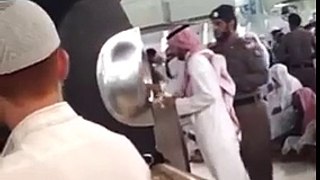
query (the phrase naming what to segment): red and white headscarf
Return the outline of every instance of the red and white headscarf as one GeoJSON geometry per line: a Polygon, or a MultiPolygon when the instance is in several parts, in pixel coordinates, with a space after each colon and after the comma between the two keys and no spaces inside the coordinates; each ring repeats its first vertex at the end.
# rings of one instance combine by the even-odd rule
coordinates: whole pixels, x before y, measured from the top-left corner
{"type": "Polygon", "coordinates": [[[301,107],[303,111],[303,121],[302,128],[303,132],[301,133],[304,133],[308,124],[314,120],[316,120],[316,95],[313,91],[312,89],[305,87],[296,91],[295,96],[297,97],[301,104],[301,107]]]}
{"type": "MultiPolygon", "coordinates": [[[[196,33],[194,32],[189,28],[186,28],[178,32],[169,39],[168,42],[169,48],[177,48],[177,47],[188,51],[191,54],[197,52],[203,48],[203,47],[196,33]]],[[[173,30],[174,31],[177,29],[173,30]]]]}

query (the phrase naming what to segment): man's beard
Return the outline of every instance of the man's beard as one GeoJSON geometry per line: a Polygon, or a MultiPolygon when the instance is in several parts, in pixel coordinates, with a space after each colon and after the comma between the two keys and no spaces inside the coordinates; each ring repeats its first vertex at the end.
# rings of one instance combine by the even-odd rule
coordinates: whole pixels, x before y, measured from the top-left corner
{"type": "Polygon", "coordinates": [[[177,55],[177,59],[180,61],[185,61],[186,57],[186,54],[182,53],[178,53],[177,55]]]}
{"type": "Polygon", "coordinates": [[[224,41],[228,39],[230,37],[231,33],[230,31],[220,32],[222,33],[215,31],[214,30],[214,35],[217,41],[224,41]]]}
{"type": "Polygon", "coordinates": [[[185,56],[177,56],[177,59],[180,61],[184,61],[185,60],[185,56]]]}

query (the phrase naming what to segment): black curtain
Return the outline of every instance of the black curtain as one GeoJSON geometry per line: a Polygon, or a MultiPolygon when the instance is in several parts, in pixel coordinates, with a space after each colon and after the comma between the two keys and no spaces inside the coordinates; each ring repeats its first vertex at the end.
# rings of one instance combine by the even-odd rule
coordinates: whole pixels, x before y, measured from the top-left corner
{"type": "Polygon", "coordinates": [[[65,84],[64,90],[65,98],[77,112],[86,119],[93,121],[102,125],[113,131],[126,135],[136,146],[141,153],[152,152],[155,145],[153,131],[152,127],[146,128],[132,128],[119,123],[107,112],[100,96],[96,78],[96,63],[99,51],[106,40],[118,32],[132,27],[125,13],[121,7],[119,0],[33,0],[46,10],[55,22],[62,40],[62,47],[66,49],[70,56],[70,60],[71,64],[69,77],[65,84]]]}

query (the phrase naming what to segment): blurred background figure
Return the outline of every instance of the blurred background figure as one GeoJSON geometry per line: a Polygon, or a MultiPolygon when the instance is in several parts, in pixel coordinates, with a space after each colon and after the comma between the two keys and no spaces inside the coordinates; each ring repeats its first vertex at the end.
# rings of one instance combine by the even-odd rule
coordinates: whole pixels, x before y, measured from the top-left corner
{"type": "Polygon", "coordinates": [[[303,87],[303,88],[297,90],[293,95],[293,104],[299,116],[299,120],[297,130],[298,135],[302,135],[305,131],[309,123],[316,119],[316,95],[313,91],[313,90],[307,87],[303,87]]]}
{"type": "Polygon", "coordinates": [[[245,39],[247,48],[252,49],[256,55],[256,56],[260,56],[264,60],[266,68],[269,68],[270,66],[270,55],[268,51],[266,46],[260,41],[260,39],[256,33],[250,32],[246,32],[244,36],[244,41],[245,39]]]}
{"type": "Polygon", "coordinates": [[[260,34],[259,37],[260,41],[264,46],[267,50],[269,55],[269,63],[270,63],[269,67],[271,67],[273,64],[273,56],[272,49],[271,45],[272,41],[268,41],[265,35],[264,34],[260,34]]]}
{"type": "Polygon", "coordinates": [[[292,98],[294,93],[298,90],[302,88],[302,84],[296,78],[289,74],[286,66],[282,64],[276,64],[271,67],[269,75],[270,77],[270,84],[272,87],[266,97],[268,105],[268,115],[270,120],[271,130],[271,138],[272,140],[278,137],[287,133],[294,128],[295,123],[298,118],[293,106],[293,102],[292,98]]]}
{"type": "Polygon", "coordinates": [[[282,29],[274,28],[276,29],[272,30],[270,34],[271,34],[273,42],[272,40],[272,58],[271,67],[274,63],[275,64],[280,62],[279,57],[279,47],[282,41],[282,39],[284,35],[284,32],[283,34],[282,29]]]}
{"type": "Polygon", "coordinates": [[[305,87],[298,90],[294,93],[293,98],[293,104],[299,118],[296,123],[295,129],[285,141],[283,145],[282,152],[283,154],[287,154],[292,150],[299,154],[306,151],[306,157],[311,159],[315,163],[316,145],[316,96],[314,92],[309,88],[305,87]]]}
{"type": "Polygon", "coordinates": [[[295,13],[289,15],[288,19],[291,31],[291,32],[284,36],[279,48],[279,61],[287,65],[290,73],[300,80],[303,86],[311,88],[316,93],[316,78],[315,69],[313,63],[314,55],[316,51],[316,45],[315,38],[312,33],[306,30],[301,27],[301,17],[297,14],[293,14],[295,13]]]}

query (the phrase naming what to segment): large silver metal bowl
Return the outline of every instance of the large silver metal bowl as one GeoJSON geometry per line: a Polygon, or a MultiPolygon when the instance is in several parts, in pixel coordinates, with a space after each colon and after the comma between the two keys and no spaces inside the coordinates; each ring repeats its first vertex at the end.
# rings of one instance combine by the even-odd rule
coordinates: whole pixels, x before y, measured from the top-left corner
{"type": "Polygon", "coordinates": [[[111,113],[112,116],[120,122],[130,126],[140,127],[153,125],[154,123],[153,117],[151,111],[151,107],[148,101],[150,94],[145,85],[145,83],[152,83],[149,66],[143,51],[143,45],[139,28],[134,28],[119,33],[110,38],[103,46],[98,57],[97,68],[97,79],[101,97],[107,110],[111,113]]]}

